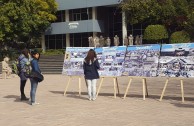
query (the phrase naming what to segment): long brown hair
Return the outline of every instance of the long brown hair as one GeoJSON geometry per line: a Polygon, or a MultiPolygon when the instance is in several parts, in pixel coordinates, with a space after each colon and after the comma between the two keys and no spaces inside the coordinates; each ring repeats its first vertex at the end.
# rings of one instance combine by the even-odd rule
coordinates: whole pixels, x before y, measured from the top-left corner
{"type": "Polygon", "coordinates": [[[25,48],[25,49],[22,50],[22,54],[27,58],[29,58],[29,50],[25,48]]]}
{"type": "Polygon", "coordinates": [[[85,59],[86,63],[90,64],[89,63],[91,62],[89,61],[94,62],[94,60],[97,56],[96,57],[96,52],[92,49],[90,49],[87,54],[86,58],[85,59]]]}

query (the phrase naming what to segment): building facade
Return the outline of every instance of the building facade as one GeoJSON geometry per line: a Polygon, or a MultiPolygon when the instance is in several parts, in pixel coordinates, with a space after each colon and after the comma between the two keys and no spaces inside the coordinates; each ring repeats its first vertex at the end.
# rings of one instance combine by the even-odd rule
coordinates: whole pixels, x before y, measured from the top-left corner
{"type": "Polygon", "coordinates": [[[111,45],[113,45],[113,39],[115,35],[119,36],[120,40],[120,45],[123,45],[123,38],[128,35],[131,29],[132,28],[127,28],[127,26],[125,20],[125,13],[123,13],[118,9],[118,5],[123,1],[121,0],[56,0],[57,4],[58,2],[57,20],[51,24],[51,25],[46,31],[42,41],[42,47],[48,49],[63,49],[67,47],[88,47],[89,45],[88,41],[88,37],[93,36],[99,36],[101,35],[106,38],[106,37],[110,37],[111,41],[111,45]],[[126,30],[129,29],[128,31],[126,30]]]}

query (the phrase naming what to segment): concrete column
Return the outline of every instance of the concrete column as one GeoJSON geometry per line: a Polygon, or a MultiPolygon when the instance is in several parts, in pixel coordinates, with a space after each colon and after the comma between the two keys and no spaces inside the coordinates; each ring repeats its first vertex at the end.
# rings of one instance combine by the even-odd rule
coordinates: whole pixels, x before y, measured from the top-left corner
{"type": "Polygon", "coordinates": [[[93,7],[92,10],[92,19],[95,20],[97,19],[97,11],[96,7],[93,7]]]}
{"type": "Polygon", "coordinates": [[[69,10],[66,10],[65,13],[65,21],[68,22],[69,22],[69,10]]]}
{"type": "MultiPolygon", "coordinates": [[[[66,47],[70,47],[70,34],[68,33],[66,33],[66,47]]],[[[69,22],[69,10],[66,10],[65,13],[65,21],[68,22],[69,22]]]]}
{"type": "MultiPolygon", "coordinates": [[[[93,7],[92,10],[92,20],[97,20],[97,11],[96,7],[93,7]]],[[[97,32],[93,32],[93,37],[96,36],[97,36],[97,32]]]]}
{"type": "Polygon", "coordinates": [[[70,34],[68,32],[66,35],[66,47],[70,47],[70,34]]]}
{"type": "Polygon", "coordinates": [[[45,36],[42,32],[41,39],[41,46],[44,53],[46,49],[45,42],[45,36]]]}
{"type": "Polygon", "coordinates": [[[125,12],[122,12],[122,41],[124,46],[124,39],[127,35],[127,30],[126,17],[125,12]]]}

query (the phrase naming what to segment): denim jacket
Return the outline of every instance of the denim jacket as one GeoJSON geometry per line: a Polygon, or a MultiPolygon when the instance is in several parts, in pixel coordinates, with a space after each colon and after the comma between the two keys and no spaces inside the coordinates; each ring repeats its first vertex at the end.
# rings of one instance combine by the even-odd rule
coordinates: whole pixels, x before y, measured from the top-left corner
{"type": "Polygon", "coordinates": [[[41,71],[39,67],[38,60],[34,58],[34,60],[33,58],[31,62],[32,70],[33,71],[35,71],[41,73],[41,71]]]}

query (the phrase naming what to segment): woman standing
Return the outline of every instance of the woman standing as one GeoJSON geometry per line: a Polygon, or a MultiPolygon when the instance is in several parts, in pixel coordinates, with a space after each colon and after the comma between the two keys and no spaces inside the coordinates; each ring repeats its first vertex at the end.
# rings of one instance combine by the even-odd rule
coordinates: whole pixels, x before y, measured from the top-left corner
{"type": "Polygon", "coordinates": [[[97,57],[95,51],[92,49],[91,48],[88,52],[88,53],[85,59],[84,60],[84,64],[83,66],[85,78],[88,86],[88,92],[89,100],[95,100],[96,98],[96,84],[98,77],[99,79],[99,74],[97,70],[100,68],[99,63],[97,59],[97,57]]]}
{"type": "Polygon", "coordinates": [[[25,50],[22,50],[21,54],[18,59],[20,69],[19,73],[20,81],[20,87],[21,97],[21,101],[28,100],[30,99],[26,97],[24,91],[24,90],[26,83],[27,79],[25,75],[25,71],[24,66],[29,63],[30,63],[29,58],[29,54],[30,56],[28,49],[23,49],[25,50]]]}
{"type": "MultiPolygon", "coordinates": [[[[40,57],[40,54],[36,51],[32,51],[31,53],[32,59],[31,63],[32,69],[32,71],[36,72],[41,73],[39,66],[38,61],[40,57]]],[[[35,97],[38,84],[38,81],[32,78],[30,78],[31,86],[30,96],[31,98],[31,105],[33,105],[40,104],[36,102],[35,97]]]]}

